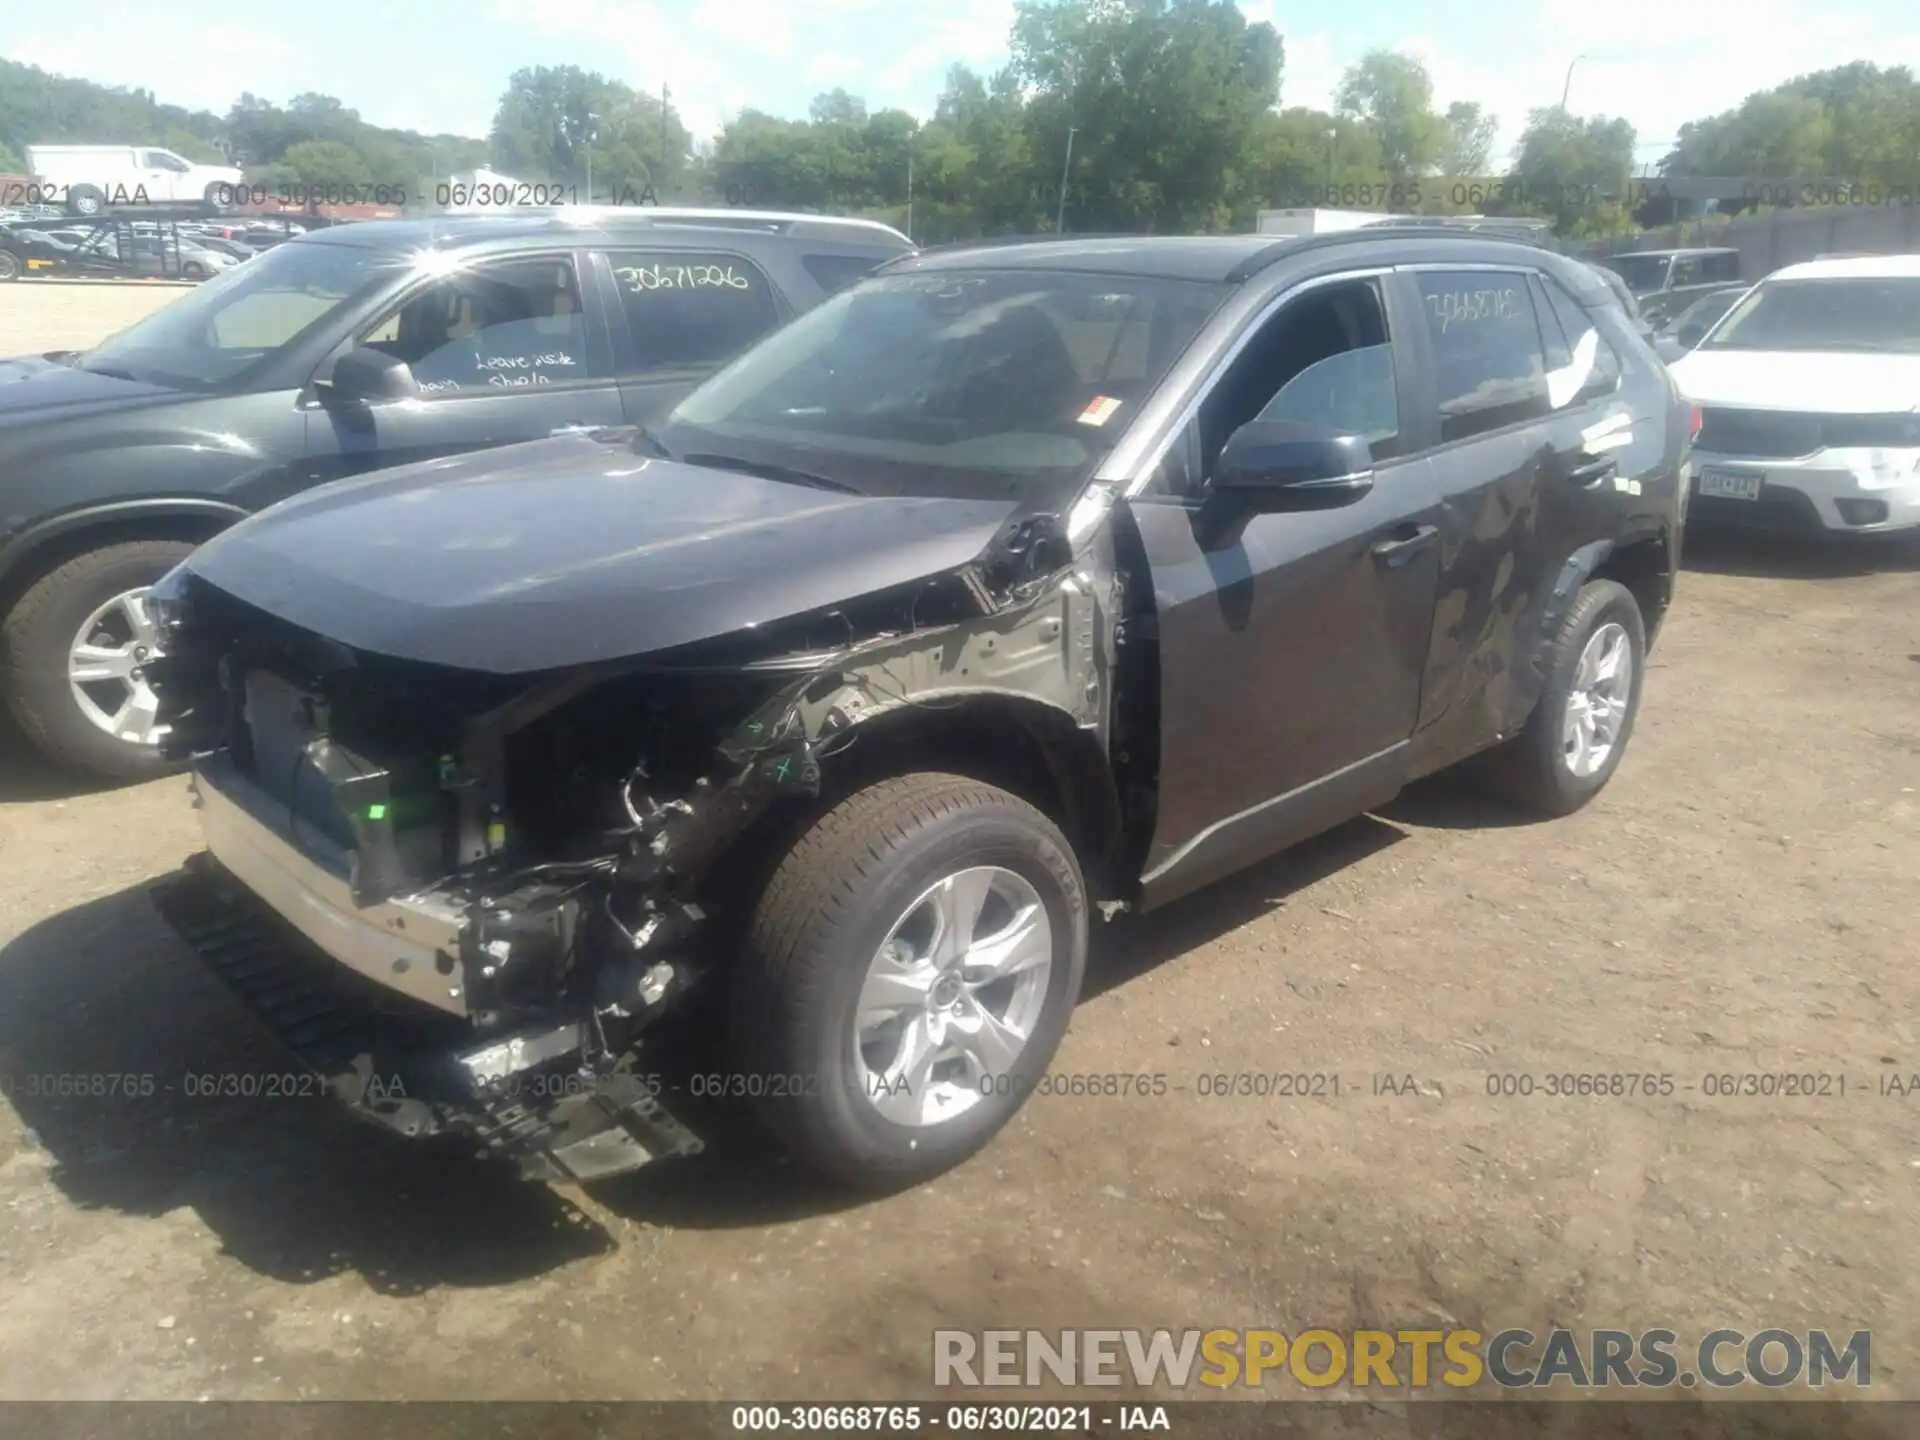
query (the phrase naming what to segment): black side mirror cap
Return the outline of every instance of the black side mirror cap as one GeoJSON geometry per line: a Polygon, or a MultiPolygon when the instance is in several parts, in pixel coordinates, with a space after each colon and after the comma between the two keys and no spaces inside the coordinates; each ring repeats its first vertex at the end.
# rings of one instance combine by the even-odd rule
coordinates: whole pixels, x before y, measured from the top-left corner
{"type": "Polygon", "coordinates": [[[1356,503],[1373,488],[1373,457],[1368,442],[1359,436],[1334,433],[1298,423],[1256,420],[1239,428],[1228,439],[1214,468],[1213,485],[1219,496],[1233,498],[1257,513],[1271,513],[1327,509],[1356,503]]]}
{"type": "Polygon", "coordinates": [[[321,392],[336,401],[372,404],[417,397],[420,390],[407,363],[371,347],[360,346],[340,356],[321,392]]]}

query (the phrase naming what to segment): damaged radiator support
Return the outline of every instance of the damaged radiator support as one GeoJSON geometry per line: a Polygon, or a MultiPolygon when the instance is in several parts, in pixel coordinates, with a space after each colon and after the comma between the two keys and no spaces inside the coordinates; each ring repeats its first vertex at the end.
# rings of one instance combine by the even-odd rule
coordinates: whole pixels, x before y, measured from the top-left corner
{"type": "Polygon", "coordinates": [[[582,1023],[551,1027],[543,1037],[516,1036],[476,1046],[470,1025],[401,1006],[381,988],[332,964],[206,854],[154,891],[155,907],[290,1052],[354,1116],[410,1138],[451,1136],[516,1164],[529,1179],[586,1181],[628,1171],[654,1159],[698,1153],[703,1144],[658,1101],[653,1082],[615,1068],[596,1069],[586,1064],[593,1040],[582,1023]]]}

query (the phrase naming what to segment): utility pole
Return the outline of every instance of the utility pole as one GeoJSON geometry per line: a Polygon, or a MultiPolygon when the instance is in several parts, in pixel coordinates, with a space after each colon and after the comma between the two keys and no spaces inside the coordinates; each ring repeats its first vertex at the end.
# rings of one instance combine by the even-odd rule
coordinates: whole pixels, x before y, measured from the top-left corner
{"type": "Polygon", "coordinates": [[[1058,201],[1056,220],[1056,234],[1064,234],[1064,215],[1071,163],[1074,137],[1077,132],[1077,127],[1070,126],[1068,131],[1058,201]]]}
{"type": "Polygon", "coordinates": [[[1582,60],[1587,57],[1582,54],[1574,56],[1567,68],[1565,80],[1563,86],[1563,93],[1559,108],[1564,117],[1567,111],[1570,92],[1570,86],[1575,66],[1582,60]]]}
{"type": "Polygon", "coordinates": [[[1335,148],[1337,133],[1335,128],[1330,126],[1326,131],[1327,145],[1326,189],[1330,191],[1333,184],[1335,148]]]}
{"type": "Polygon", "coordinates": [[[912,240],[913,228],[914,185],[914,150],[917,132],[909,132],[907,140],[906,209],[905,228],[908,239],[912,240]]]}
{"type": "Polygon", "coordinates": [[[661,166],[663,173],[667,167],[669,140],[669,114],[670,88],[663,81],[661,101],[661,166]]]}

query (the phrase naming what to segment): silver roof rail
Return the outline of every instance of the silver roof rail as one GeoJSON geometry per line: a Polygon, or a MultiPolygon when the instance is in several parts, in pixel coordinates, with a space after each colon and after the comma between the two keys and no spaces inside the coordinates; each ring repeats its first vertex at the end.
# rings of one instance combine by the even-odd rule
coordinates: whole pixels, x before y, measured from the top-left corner
{"type": "MultiPolygon", "coordinates": [[[[914,244],[903,232],[882,222],[861,218],[766,210],[657,206],[612,206],[566,205],[555,207],[505,207],[484,212],[495,215],[508,215],[523,219],[545,215],[557,226],[594,226],[614,219],[625,223],[678,224],[767,231],[821,239],[886,239],[912,249],[914,244]]],[[[451,212],[443,218],[466,218],[462,212],[451,212]]]]}

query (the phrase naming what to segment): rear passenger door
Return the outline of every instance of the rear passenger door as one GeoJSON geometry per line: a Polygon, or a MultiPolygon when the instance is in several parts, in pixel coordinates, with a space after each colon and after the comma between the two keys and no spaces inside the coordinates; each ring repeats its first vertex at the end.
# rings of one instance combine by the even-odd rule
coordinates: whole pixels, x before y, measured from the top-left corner
{"type": "Polygon", "coordinates": [[[606,298],[624,416],[631,423],[652,424],[704,379],[782,323],[789,311],[765,272],[744,255],[720,249],[695,250],[636,247],[603,252],[593,258],[599,286],[606,298]]]}
{"type": "Polygon", "coordinates": [[[1552,448],[1547,364],[1529,269],[1492,267],[1422,266],[1403,272],[1415,289],[1420,321],[1413,339],[1424,352],[1425,401],[1434,427],[1430,457],[1440,498],[1441,552],[1439,592],[1423,681],[1416,739],[1417,769],[1428,770],[1479,748],[1504,729],[1516,695],[1531,695],[1516,669],[1532,651],[1528,625],[1536,619],[1559,562],[1541,502],[1552,448]]]}

